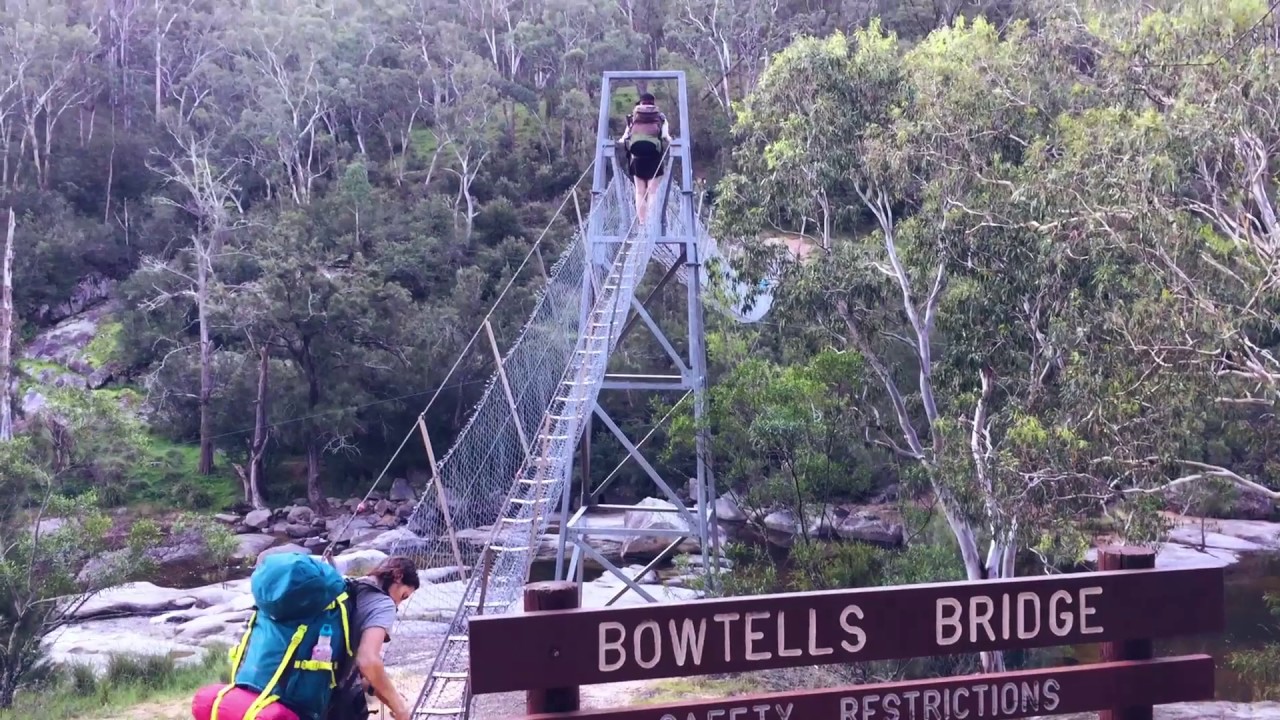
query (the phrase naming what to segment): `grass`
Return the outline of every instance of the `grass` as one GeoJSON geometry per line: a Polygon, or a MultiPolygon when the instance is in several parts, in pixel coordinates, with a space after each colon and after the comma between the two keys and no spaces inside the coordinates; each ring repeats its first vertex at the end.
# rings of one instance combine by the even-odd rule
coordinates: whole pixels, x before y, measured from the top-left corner
{"type": "Polygon", "coordinates": [[[199,664],[179,668],[169,656],[113,656],[101,676],[87,665],[73,665],[58,669],[40,683],[18,694],[13,709],[0,711],[0,720],[54,720],[99,719],[107,717],[161,719],[153,709],[124,712],[146,703],[172,703],[175,709],[181,704],[182,714],[173,717],[189,717],[189,699],[199,687],[226,680],[226,648],[211,647],[199,664]]]}
{"type": "Polygon", "coordinates": [[[142,457],[130,474],[133,486],[125,499],[126,504],[151,504],[163,507],[191,510],[218,510],[233,504],[240,499],[241,488],[227,457],[219,453],[215,455],[215,470],[212,475],[203,476],[198,473],[199,446],[177,443],[154,436],[148,436],[142,447],[142,457]]]}
{"type": "Polygon", "coordinates": [[[29,359],[17,359],[16,367],[19,374],[20,392],[25,393],[30,390],[39,387],[38,377],[47,371],[56,375],[73,374],[68,368],[52,361],[29,359]]]}
{"type": "Polygon", "coordinates": [[[95,484],[101,498],[107,507],[127,507],[145,511],[163,512],[171,510],[200,511],[216,511],[228,507],[240,499],[241,489],[227,456],[215,453],[215,472],[205,477],[198,473],[199,446],[179,443],[147,433],[133,452],[114,460],[117,465],[114,482],[95,484]]]}
{"type": "Polygon", "coordinates": [[[82,355],[94,368],[101,368],[119,356],[123,332],[123,323],[116,321],[102,323],[99,327],[97,333],[84,349],[82,355]]]}
{"type": "Polygon", "coordinates": [[[748,677],[737,676],[724,678],[706,677],[672,678],[655,682],[650,688],[641,692],[636,699],[639,704],[656,704],[673,703],[697,699],[738,696],[759,693],[763,690],[748,677]]]}

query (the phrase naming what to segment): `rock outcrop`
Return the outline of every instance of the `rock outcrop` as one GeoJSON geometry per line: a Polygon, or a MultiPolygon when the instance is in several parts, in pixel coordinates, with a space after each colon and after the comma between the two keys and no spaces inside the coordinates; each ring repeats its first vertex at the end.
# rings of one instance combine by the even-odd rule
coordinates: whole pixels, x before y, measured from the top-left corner
{"type": "MultiPolygon", "coordinates": [[[[253,604],[248,578],[186,590],[160,587],[150,583],[131,583],[99,593],[78,609],[75,622],[45,640],[55,663],[78,662],[104,669],[111,655],[127,648],[129,652],[168,655],[180,663],[198,662],[213,648],[230,646],[238,640],[251,613],[253,604]]],[[[467,585],[456,568],[432,568],[421,573],[423,585],[400,610],[399,623],[410,627],[396,629],[399,636],[443,635],[447,623],[461,601],[467,585]]],[[[615,577],[608,575],[584,585],[584,607],[601,607],[621,592],[613,606],[623,606],[648,602],[615,577]]],[[[659,601],[689,600],[700,596],[699,591],[683,586],[679,578],[663,580],[651,571],[642,578],[642,588],[659,601]]],[[[334,557],[336,567],[346,575],[361,575],[386,558],[386,554],[372,548],[347,551],[334,557]]],[[[644,567],[635,564],[625,569],[632,576],[639,576],[644,567]]]]}
{"type": "MultiPolygon", "coordinates": [[[[1238,562],[1243,554],[1254,552],[1280,552],[1280,523],[1257,521],[1204,519],[1175,516],[1173,520],[1175,524],[1167,541],[1160,546],[1156,558],[1156,568],[1211,567],[1224,567],[1238,562]]],[[[1096,559],[1096,550],[1089,550],[1085,559],[1093,563],[1096,559]]]]}

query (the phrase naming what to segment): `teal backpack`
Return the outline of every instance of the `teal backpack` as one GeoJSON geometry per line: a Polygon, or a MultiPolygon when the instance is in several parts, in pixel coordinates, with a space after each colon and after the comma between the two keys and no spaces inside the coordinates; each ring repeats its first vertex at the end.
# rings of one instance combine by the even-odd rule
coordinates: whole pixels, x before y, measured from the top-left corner
{"type": "Polygon", "coordinates": [[[318,557],[296,553],[278,553],[266,556],[251,576],[250,587],[256,605],[240,642],[231,650],[232,682],[219,693],[212,708],[211,719],[217,720],[218,706],[226,692],[236,686],[259,693],[257,699],[242,720],[254,720],[263,709],[277,701],[305,720],[320,720],[327,710],[333,693],[354,655],[351,634],[351,608],[355,590],[338,570],[318,557]],[[322,634],[328,634],[331,653],[312,655],[322,634]]]}

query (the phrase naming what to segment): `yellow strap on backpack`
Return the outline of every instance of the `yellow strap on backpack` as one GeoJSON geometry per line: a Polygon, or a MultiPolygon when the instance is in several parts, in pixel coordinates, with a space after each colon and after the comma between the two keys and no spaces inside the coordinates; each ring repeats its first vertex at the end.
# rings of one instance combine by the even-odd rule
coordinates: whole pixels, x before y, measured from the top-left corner
{"type": "Polygon", "coordinates": [[[349,597],[348,592],[343,592],[338,597],[335,602],[340,612],[345,648],[348,659],[352,658],[354,654],[352,649],[351,638],[350,625],[347,606],[345,602],[349,597]]]}
{"type": "MultiPolygon", "coordinates": [[[[348,660],[353,658],[349,617],[348,610],[345,601],[349,598],[349,594],[344,591],[338,595],[334,602],[327,606],[326,610],[338,609],[340,614],[343,633],[344,645],[348,660]]],[[[330,688],[337,688],[336,666],[332,663],[317,663],[317,661],[304,660],[294,664],[296,668],[307,670],[329,670],[331,678],[330,688]]]]}
{"type": "Polygon", "coordinates": [[[305,636],[307,629],[307,625],[299,625],[291,639],[280,664],[271,678],[257,698],[251,705],[241,720],[256,720],[259,713],[269,705],[280,698],[271,694],[284,673],[305,636]]]}
{"type": "Polygon", "coordinates": [[[235,684],[228,684],[219,691],[216,696],[211,708],[210,720],[217,720],[220,705],[226,695],[235,688],[235,684]]]}
{"type": "Polygon", "coordinates": [[[250,616],[243,634],[239,642],[229,650],[229,656],[231,663],[231,680],[234,684],[234,678],[238,670],[245,651],[256,620],[257,611],[255,610],[250,616]]]}
{"type": "Polygon", "coordinates": [[[218,692],[211,707],[210,720],[217,720],[221,702],[230,691],[235,688],[235,676],[237,672],[253,628],[257,612],[253,611],[247,623],[245,631],[239,642],[228,651],[231,664],[231,674],[229,684],[218,692]]]}

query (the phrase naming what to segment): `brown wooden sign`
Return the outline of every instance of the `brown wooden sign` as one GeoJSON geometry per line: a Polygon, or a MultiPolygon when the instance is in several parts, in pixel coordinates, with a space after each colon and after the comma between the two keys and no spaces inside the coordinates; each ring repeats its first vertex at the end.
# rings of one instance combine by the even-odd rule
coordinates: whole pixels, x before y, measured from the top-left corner
{"type": "Polygon", "coordinates": [[[527,716],[527,720],[1005,720],[1038,716],[1081,713],[1140,704],[1160,704],[1211,699],[1214,693],[1214,662],[1207,654],[1145,661],[1104,663],[1078,666],[808,691],[765,694],[705,701],[527,716]]]}
{"type": "Polygon", "coordinates": [[[470,622],[471,688],[475,694],[861,661],[897,659],[968,652],[1117,641],[1222,631],[1224,624],[1224,576],[1221,567],[1178,570],[1137,570],[774,595],[654,604],[628,608],[571,610],[473,618],[470,622]],[[518,650],[522,662],[493,662],[492,658],[509,657],[518,650]]]}

